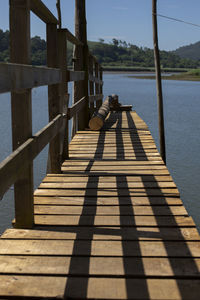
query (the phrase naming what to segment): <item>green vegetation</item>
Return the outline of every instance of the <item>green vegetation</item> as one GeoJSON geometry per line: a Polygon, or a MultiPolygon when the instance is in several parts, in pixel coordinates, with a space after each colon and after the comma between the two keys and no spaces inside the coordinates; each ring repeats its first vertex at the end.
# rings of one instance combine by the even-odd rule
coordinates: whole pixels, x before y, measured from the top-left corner
{"type": "MultiPolygon", "coordinates": [[[[31,39],[31,45],[32,59],[31,63],[34,65],[45,65],[46,63],[46,42],[38,36],[35,36],[35,37],[31,39]]],[[[3,32],[0,28],[0,61],[9,62],[9,31],[7,31],[3,32]]]]}
{"type": "MultiPolygon", "coordinates": [[[[174,80],[191,81],[200,81],[200,69],[195,69],[184,73],[178,74],[173,74],[169,76],[162,75],[162,79],[167,80],[174,80]]],[[[131,78],[144,79],[154,79],[156,78],[155,75],[152,75],[148,76],[127,76],[131,78]]]]}
{"type": "MultiPolygon", "coordinates": [[[[104,68],[105,70],[128,71],[126,70],[135,71],[154,71],[154,55],[152,49],[139,47],[136,46],[121,40],[113,39],[111,43],[105,43],[103,39],[99,39],[99,42],[93,42],[89,41],[88,43],[90,51],[95,55],[104,68]]],[[[195,68],[199,66],[199,62],[190,59],[182,58],[172,52],[162,51],[160,52],[161,58],[161,65],[163,69],[170,68],[188,69],[195,68]]],[[[42,39],[38,36],[36,36],[31,39],[31,63],[34,65],[46,65],[46,41],[42,39]]],[[[0,61],[9,62],[9,31],[4,32],[0,29],[0,61]]],[[[73,46],[69,42],[68,47],[68,65],[71,66],[72,64],[72,54],[73,46]]]]}
{"type": "MultiPolygon", "coordinates": [[[[89,46],[92,52],[97,58],[102,65],[107,68],[110,67],[116,67],[125,68],[129,67],[152,68],[154,67],[154,54],[152,49],[146,48],[138,47],[129,43],[128,44],[124,41],[113,39],[112,43],[108,44],[101,39],[99,42],[89,42],[89,46]]],[[[160,51],[161,60],[161,64],[162,68],[196,68],[197,64],[195,61],[179,57],[172,52],[160,51]]]]}
{"type": "Polygon", "coordinates": [[[174,51],[173,53],[183,58],[185,58],[198,61],[199,64],[200,60],[200,42],[196,42],[196,43],[181,47],[174,51]]]}

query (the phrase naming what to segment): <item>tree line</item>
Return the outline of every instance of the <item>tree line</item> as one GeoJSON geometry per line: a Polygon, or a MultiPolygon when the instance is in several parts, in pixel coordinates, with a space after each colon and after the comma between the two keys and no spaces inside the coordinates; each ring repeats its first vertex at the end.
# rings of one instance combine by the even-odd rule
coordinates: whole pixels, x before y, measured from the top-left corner
{"type": "MultiPolygon", "coordinates": [[[[133,67],[154,67],[154,55],[153,50],[145,47],[139,47],[125,41],[114,39],[110,43],[106,43],[102,38],[97,42],[88,41],[89,48],[93,55],[95,55],[100,63],[104,66],[108,66],[133,67]]],[[[160,51],[161,61],[161,66],[164,68],[194,68],[198,67],[199,62],[190,59],[182,58],[172,52],[164,51],[160,51]]],[[[46,41],[40,38],[39,36],[34,36],[36,37],[31,38],[31,63],[34,65],[46,65],[46,41]]],[[[9,62],[9,31],[0,30],[0,61],[9,62]]],[[[68,47],[68,60],[67,62],[68,66],[72,66],[72,60],[73,46],[69,42],[68,47]]]]}
{"type": "MultiPolygon", "coordinates": [[[[139,47],[130,43],[121,40],[113,39],[111,43],[105,43],[103,39],[100,39],[99,42],[89,42],[89,47],[91,48],[91,52],[95,55],[101,64],[105,66],[119,66],[119,65],[127,67],[154,67],[154,50],[146,47],[139,47]]],[[[161,65],[164,68],[197,68],[197,61],[192,60],[190,59],[182,58],[175,54],[171,51],[160,51],[160,55],[161,65]]]]}

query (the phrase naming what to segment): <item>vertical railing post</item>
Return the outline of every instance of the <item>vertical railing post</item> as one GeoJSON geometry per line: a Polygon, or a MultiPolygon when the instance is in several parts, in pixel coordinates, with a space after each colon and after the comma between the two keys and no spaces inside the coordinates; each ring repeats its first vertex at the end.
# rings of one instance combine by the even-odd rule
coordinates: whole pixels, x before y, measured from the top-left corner
{"type": "MultiPolygon", "coordinates": [[[[10,0],[10,61],[13,63],[26,64],[30,64],[30,0],[10,0]]],[[[31,162],[28,167],[26,167],[16,182],[14,187],[15,203],[15,222],[14,226],[18,228],[32,228],[34,223],[33,193],[33,163],[31,162]]],[[[13,150],[16,149],[29,138],[32,137],[32,113],[31,92],[31,88],[19,93],[13,92],[11,94],[12,122],[12,134],[13,150]]]]}
{"type": "MultiPolygon", "coordinates": [[[[92,55],[89,55],[89,73],[92,77],[94,74],[94,69],[93,67],[94,65],[93,60],[94,62],[93,57],[92,55]]],[[[89,91],[90,95],[94,95],[94,83],[93,81],[89,81],[89,91]]],[[[90,105],[90,118],[93,115],[94,111],[94,102],[91,102],[90,105]]]]}
{"type": "MultiPolygon", "coordinates": [[[[100,85],[99,87],[99,91],[102,96],[103,94],[103,84],[102,80],[103,82],[103,70],[101,66],[100,67],[100,74],[99,75],[101,76],[99,76],[102,83],[100,85]]],[[[103,97],[100,101],[100,107],[102,105],[103,99],[103,97]]]]}
{"type": "Polygon", "coordinates": [[[157,0],[152,0],[152,12],[153,32],[154,51],[155,65],[156,76],[157,90],[158,112],[159,133],[160,141],[160,153],[163,160],[166,164],[166,160],[165,139],[164,120],[163,105],[162,84],[161,80],[160,59],[158,41],[157,20],[157,0]]]}
{"type": "MultiPolygon", "coordinates": [[[[86,96],[86,103],[84,108],[79,112],[78,117],[78,130],[82,130],[88,126],[89,118],[89,114],[88,91],[88,51],[87,38],[86,17],[85,4],[85,0],[75,0],[75,35],[84,45],[76,45],[74,53],[74,70],[81,70],[85,71],[85,79],[82,81],[74,83],[74,103],[81,99],[82,97],[86,96]]],[[[74,123],[77,121],[75,119],[74,123]]],[[[75,124],[72,125],[75,127],[75,124]]]]}
{"type": "MultiPolygon", "coordinates": [[[[59,67],[58,56],[58,47],[57,28],[57,24],[47,24],[47,67],[57,68],[59,67]]],[[[61,153],[61,134],[59,134],[49,143],[49,153],[47,171],[49,173],[61,173],[61,164],[62,160],[61,153]]],[[[62,113],[62,106],[60,94],[60,88],[59,84],[55,84],[48,86],[48,95],[49,117],[49,121],[56,117],[59,113],[62,113]]]]}
{"type": "MultiPolygon", "coordinates": [[[[98,80],[99,78],[99,66],[98,62],[95,62],[95,76],[98,80]]],[[[98,95],[99,93],[99,83],[97,82],[95,82],[95,94],[98,95]]],[[[96,108],[99,109],[101,105],[100,101],[97,101],[96,104],[96,108]]]]}
{"type": "MultiPolygon", "coordinates": [[[[65,115],[67,112],[68,105],[69,99],[68,92],[67,71],[67,46],[66,29],[59,29],[58,32],[58,51],[59,55],[58,62],[62,75],[62,80],[60,86],[60,99],[62,107],[62,111],[65,115]]],[[[63,161],[68,158],[68,120],[67,117],[64,126],[63,131],[61,134],[62,142],[61,140],[62,161],[63,161]]]]}

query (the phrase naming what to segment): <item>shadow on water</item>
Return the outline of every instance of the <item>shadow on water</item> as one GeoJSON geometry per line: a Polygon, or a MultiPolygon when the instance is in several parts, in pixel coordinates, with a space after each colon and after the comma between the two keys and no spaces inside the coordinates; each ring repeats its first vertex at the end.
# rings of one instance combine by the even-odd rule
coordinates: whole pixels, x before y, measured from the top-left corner
{"type": "MultiPolygon", "coordinates": [[[[99,134],[98,141],[94,157],[88,160],[89,162],[85,171],[88,175],[88,180],[86,188],[82,212],[80,216],[78,226],[63,227],[60,230],[68,232],[72,232],[76,233],[69,270],[69,276],[67,281],[65,293],[66,297],[72,298],[78,288],[78,298],[86,298],[88,291],[89,277],[102,277],[99,275],[90,275],[90,260],[92,256],[92,242],[94,235],[104,235],[108,237],[107,241],[111,235],[116,237],[116,240],[121,241],[124,276],[112,275],[109,277],[121,277],[125,278],[127,299],[133,299],[135,296],[135,287],[132,279],[140,278],[140,288],[143,299],[150,299],[149,289],[147,279],[152,278],[173,278],[176,282],[181,298],[185,300],[188,293],[182,283],[181,279],[186,278],[180,272],[181,267],[177,268],[179,263],[175,250],[176,245],[175,240],[179,241],[180,253],[187,256],[187,258],[192,257],[190,250],[183,236],[175,217],[172,213],[166,198],[172,198],[176,196],[172,195],[167,195],[163,193],[157,180],[154,175],[145,175],[145,169],[143,174],[134,174],[134,171],[129,175],[123,170],[119,173],[102,172],[98,171],[94,173],[91,172],[95,160],[103,160],[108,161],[109,166],[109,159],[103,158],[104,152],[104,144],[108,128],[105,127],[99,134]],[[116,180],[117,195],[119,210],[119,226],[95,226],[95,217],[97,213],[98,190],[105,190],[98,187],[99,181],[99,176],[114,176],[116,180]],[[162,241],[170,267],[172,271],[172,275],[152,276],[146,273],[145,267],[143,262],[140,242],[143,237],[145,243],[153,239],[155,243],[160,240],[162,241]],[[132,191],[129,187],[129,176],[134,176],[139,177],[144,187],[144,192],[152,210],[156,225],[151,225],[145,224],[142,226],[137,224],[137,214],[134,213],[134,209],[132,191]],[[165,216],[159,215],[159,206],[162,203],[161,207],[165,207],[165,216]],[[81,265],[81,273],[76,274],[77,265],[80,261],[81,265]],[[176,239],[171,238],[170,231],[171,229],[175,230],[176,239]],[[129,260],[130,256],[137,258],[137,268],[134,260],[129,260]],[[82,260],[78,260],[80,253],[84,253],[82,257],[82,260]],[[78,287],[75,275],[79,276],[78,287]],[[159,227],[157,232],[153,230],[155,226],[159,227]],[[152,188],[150,189],[148,183],[152,182],[152,188]],[[156,199],[161,200],[156,205],[156,199]],[[93,192],[91,197],[91,188],[92,186],[93,192]],[[137,274],[132,271],[137,269],[137,274]],[[169,224],[165,223],[168,219],[169,224]]],[[[124,131],[129,136],[135,157],[133,161],[137,160],[148,161],[149,159],[139,135],[136,130],[136,126],[130,112],[125,112],[130,130],[123,130],[122,125],[122,114],[118,113],[113,113],[107,123],[110,129],[114,123],[117,128],[109,130],[115,132],[116,142],[116,151],[115,155],[117,160],[126,160],[126,148],[124,144],[123,137],[124,131]]],[[[190,258],[190,274],[198,274],[198,269],[194,260],[190,258]]],[[[49,229],[58,231],[58,227],[49,229]]],[[[105,196],[106,200],[111,196],[105,196]]],[[[148,216],[144,212],[143,217],[148,216]]],[[[111,157],[110,161],[114,160],[111,157]]],[[[143,205],[137,204],[141,207],[143,205]]]]}

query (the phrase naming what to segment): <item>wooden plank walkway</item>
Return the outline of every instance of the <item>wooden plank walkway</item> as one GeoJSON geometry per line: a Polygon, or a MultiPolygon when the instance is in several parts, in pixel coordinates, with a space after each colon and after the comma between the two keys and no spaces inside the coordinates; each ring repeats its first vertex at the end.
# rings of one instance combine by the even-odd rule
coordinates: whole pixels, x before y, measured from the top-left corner
{"type": "Polygon", "coordinates": [[[53,174],[46,176],[40,186],[35,192],[35,217],[36,227],[32,230],[7,229],[1,237],[0,242],[0,298],[4,299],[26,297],[52,299],[166,299],[200,299],[200,238],[193,221],[188,215],[180,199],[178,190],[172,179],[157,150],[153,139],[144,121],[134,112],[113,113],[109,116],[103,129],[99,132],[86,131],[78,132],[70,144],[70,159],[64,162],[62,168],[63,174],[53,174]]]}

